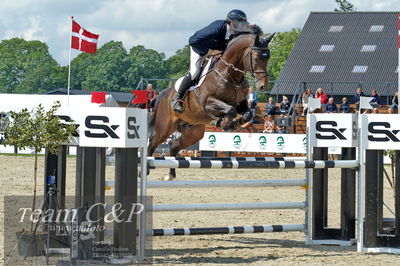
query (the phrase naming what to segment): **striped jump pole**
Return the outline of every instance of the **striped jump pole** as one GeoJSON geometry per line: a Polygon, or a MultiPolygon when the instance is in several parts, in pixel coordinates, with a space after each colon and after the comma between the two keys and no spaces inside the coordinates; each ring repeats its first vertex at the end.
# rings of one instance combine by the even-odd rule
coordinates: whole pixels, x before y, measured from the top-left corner
{"type": "Polygon", "coordinates": [[[290,232],[295,231],[304,232],[305,228],[305,224],[287,224],[285,225],[271,225],[249,226],[241,226],[219,227],[193,228],[177,228],[155,229],[147,230],[146,235],[153,236],[171,236],[194,235],[205,235],[228,234],[236,234],[255,233],[278,232],[290,232]]]}
{"type": "MultiPolygon", "coordinates": [[[[164,181],[147,181],[147,188],[200,188],[223,187],[264,187],[287,186],[306,186],[306,179],[275,179],[267,180],[261,179],[263,180],[208,180],[186,181],[172,181],[168,182],[164,181]]],[[[106,187],[113,188],[115,182],[110,180],[111,181],[106,181],[106,187]]],[[[141,183],[139,181],[138,185],[141,183]]]]}
{"type": "Polygon", "coordinates": [[[170,157],[166,156],[168,157],[147,157],[149,161],[150,160],[195,160],[206,161],[210,160],[215,161],[215,160],[224,161],[232,161],[230,160],[237,161],[293,161],[304,160],[307,158],[305,157],[182,157],[178,156],[174,157],[170,157]]]}
{"type": "Polygon", "coordinates": [[[153,168],[205,168],[209,169],[213,168],[220,169],[224,168],[231,169],[259,169],[268,168],[272,169],[287,168],[311,168],[315,169],[336,168],[355,168],[359,165],[357,160],[339,160],[335,161],[331,160],[297,161],[246,161],[226,160],[222,161],[218,160],[180,160],[168,159],[162,160],[152,159],[148,159],[148,165],[153,168]]]}
{"type": "MultiPolygon", "coordinates": [[[[244,226],[213,227],[177,228],[150,229],[146,229],[146,236],[179,236],[210,235],[238,234],[266,233],[271,232],[271,233],[288,232],[305,232],[305,224],[283,224],[281,225],[266,225],[244,226]]],[[[105,230],[105,235],[110,236],[113,234],[113,230],[105,230]]]]}

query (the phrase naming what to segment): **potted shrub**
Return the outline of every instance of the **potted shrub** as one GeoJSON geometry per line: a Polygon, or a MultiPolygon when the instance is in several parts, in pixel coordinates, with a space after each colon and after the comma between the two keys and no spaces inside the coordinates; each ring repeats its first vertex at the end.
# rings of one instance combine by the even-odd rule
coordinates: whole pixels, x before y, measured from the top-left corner
{"type": "MultiPolygon", "coordinates": [[[[38,164],[38,156],[44,149],[49,153],[54,154],[58,153],[62,144],[68,142],[72,134],[75,130],[75,126],[62,124],[60,120],[55,113],[61,105],[60,102],[55,102],[53,106],[47,112],[41,104],[32,113],[26,109],[17,112],[11,112],[9,117],[3,120],[2,130],[4,134],[4,145],[13,145],[19,150],[29,148],[33,150],[34,156],[33,181],[33,185],[32,212],[36,207],[37,176],[38,164]]],[[[44,254],[44,246],[46,234],[37,232],[38,224],[34,224],[32,220],[30,226],[30,230],[25,230],[16,233],[18,241],[18,253],[22,256],[35,256],[44,254]]]]}

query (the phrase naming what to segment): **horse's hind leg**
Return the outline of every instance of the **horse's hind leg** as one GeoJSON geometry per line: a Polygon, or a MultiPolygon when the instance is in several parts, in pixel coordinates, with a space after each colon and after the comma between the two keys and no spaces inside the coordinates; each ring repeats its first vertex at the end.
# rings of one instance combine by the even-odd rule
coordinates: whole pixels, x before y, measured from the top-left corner
{"type": "MultiPolygon", "coordinates": [[[[181,133],[180,137],[170,142],[170,156],[174,156],[178,155],[179,151],[183,149],[187,148],[196,143],[203,138],[205,130],[205,125],[180,125],[177,130],[181,133]]],[[[171,168],[170,171],[169,176],[164,179],[168,180],[172,180],[172,179],[176,178],[176,172],[174,168],[171,168]]]]}

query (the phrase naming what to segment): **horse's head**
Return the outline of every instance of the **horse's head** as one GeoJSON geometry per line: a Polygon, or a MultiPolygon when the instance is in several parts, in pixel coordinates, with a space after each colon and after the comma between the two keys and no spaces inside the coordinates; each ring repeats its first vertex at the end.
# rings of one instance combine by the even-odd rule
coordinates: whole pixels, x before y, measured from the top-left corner
{"type": "Polygon", "coordinates": [[[256,80],[256,89],[263,91],[268,87],[268,80],[267,67],[270,54],[268,46],[274,35],[273,34],[266,38],[261,38],[262,32],[260,27],[256,25],[249,25],[246,30],[234,33],[232,38],[229,43],[222,59],[223,63],[230,68],[234,69],[235,73],[243,78],[243,77],[246,72],[250,72],[256,80]]]}
{"type": "Polygon", "coordinates": [[[250,71],[253,76],[256,80],[256,88],[261,91],[265,90],[268,86],[268,82],[269,80],[267,70],[268,61],[270,57],[270,51],[268,47],[269,42],[273,39],[274,33],[266,38],[262,38],[260,35],[262,34],[261,30],[255,24],[255,33],[254,40],[249,50],[245,59],[243,63],[246,70],[250,71]]]}

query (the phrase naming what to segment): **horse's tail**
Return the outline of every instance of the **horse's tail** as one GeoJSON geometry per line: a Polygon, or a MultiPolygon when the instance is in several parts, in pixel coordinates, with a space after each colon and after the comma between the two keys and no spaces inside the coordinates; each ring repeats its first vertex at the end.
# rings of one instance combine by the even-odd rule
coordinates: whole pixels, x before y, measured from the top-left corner
{"type": "Polygon", "coordinates": [[[155,124],[157,109],[161,100],[166,97],[167,97],[166,95],[170,90],[172,88],[167,88],[163,90],[162,90],[156,99],[153,110],[153,113],[149,113],[148,120],[148,136],[150,140],[155,136],[156,132],[155,124]]]}

